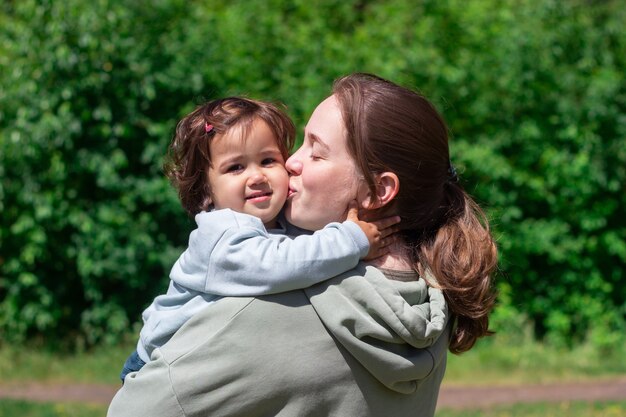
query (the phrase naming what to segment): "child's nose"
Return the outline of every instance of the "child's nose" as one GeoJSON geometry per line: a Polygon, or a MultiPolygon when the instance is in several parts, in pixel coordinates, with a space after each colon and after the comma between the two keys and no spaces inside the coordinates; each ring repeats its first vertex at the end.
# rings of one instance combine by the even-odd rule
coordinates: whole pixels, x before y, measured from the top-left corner
{"type": "Polygon", "coordinates": [[[267,178],[262,171],[258,170],[256,170],[249,176],[248,181],[249,185],[254,185],[261,184],[267,182],[267,178]]]}

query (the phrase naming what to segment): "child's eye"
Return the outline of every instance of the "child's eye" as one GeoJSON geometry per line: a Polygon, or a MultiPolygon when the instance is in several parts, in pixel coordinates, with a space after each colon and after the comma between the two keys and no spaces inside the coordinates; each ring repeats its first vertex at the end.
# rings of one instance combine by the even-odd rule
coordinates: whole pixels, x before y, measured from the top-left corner
{"type": "Polygon", "coordinates": [[[261,163],[263,165],[270,165],[276,162],[277,161],[273,158],[268,158],[270,157],[263,159],[261,163]]]}
{"type": "Polygon", "coordinates": [[[239,164],[235,164],[228,166],[227,171],[228,172],[235,172],[240,171],[243,169],[243,165],[239,164]]]}

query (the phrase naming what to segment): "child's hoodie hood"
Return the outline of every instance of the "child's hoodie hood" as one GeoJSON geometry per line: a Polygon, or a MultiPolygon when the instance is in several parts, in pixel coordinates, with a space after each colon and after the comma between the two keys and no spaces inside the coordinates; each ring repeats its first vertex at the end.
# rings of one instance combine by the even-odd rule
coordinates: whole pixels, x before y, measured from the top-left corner
{"type": "Polygon", "coordinates": [[[376,268],[360,263],[355,270],[305,290],[313,307],[328,330],[345,349],[385,386],[400,393],[411,393],[415,391],[420,380],[428,376],[440,361],[445,357],[449,342],[446,327],[449,318],[446,303],[441,290],[428,287],[423,278],[410,282],[394,281],[387,278],[376,268]]]}

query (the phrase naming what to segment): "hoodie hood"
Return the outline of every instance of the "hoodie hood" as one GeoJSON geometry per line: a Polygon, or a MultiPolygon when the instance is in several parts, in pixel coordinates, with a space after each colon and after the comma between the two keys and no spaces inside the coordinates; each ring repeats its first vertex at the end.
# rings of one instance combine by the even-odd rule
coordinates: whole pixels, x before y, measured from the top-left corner
{"type": "Polygon", "coordinates": [[[314,309],[328,330],[335,338],[364,368],[389,389],[406,394],[414,392],[422,379],[428,377],[446,355],[449,341],[447,326],[449,319],[447,307],[442,291],[428,286],[424,279],[408,282],[390,280],[379,270],[374,267],[361,263],[353,270],[305,290],[314,309]]]}

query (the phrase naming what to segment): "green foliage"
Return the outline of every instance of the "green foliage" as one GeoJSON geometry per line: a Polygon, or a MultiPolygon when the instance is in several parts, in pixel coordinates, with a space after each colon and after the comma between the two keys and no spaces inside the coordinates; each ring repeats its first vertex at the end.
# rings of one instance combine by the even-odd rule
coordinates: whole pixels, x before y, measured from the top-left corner
{"type": "MultiPolygon", "coordinates": [[[[481,36],[475,40],[495,58],[466,60],[461,66],[475,78],[459,83],[471,90],[462,111],[447,112],[454,128],[456,116],[462,118],[463,126],[458,132],[455,156],[467,166],[468,180],[476,184],[490,184],[490,189],[478,188],[475,194],[492,205],[503,256],[501,267],[510,286],[511,304],[528,314],[535,324],[536,333],[560,345],[580,341],[591,334],[594,341],[608,348],[622,338],[626,310],[625,263],[626,224],[624,220],[626,167],[626,91],[623,76],[625,66],[626,38],[616,19],[624,19],[624,12],[613,2],[593,7],[587,4],[544,2],[540,5],[520,5],[508,11],[496,8],[479,22],[481,36]]],[[[462,101],[446,96],[458,108],[462,101]]]]}
{"type": "Polygon", "coordinates": [[[89,343],[108,338],[113,341],[136,320],[146,300],[163,288],[167,270],[180,250],[172,245],[183,243],[188,227],[170,186],[160,173],[161,158],[172,122],[187,95],[185,88],[179,88],[179,98],[169,93],[175,85],[162,75],[165,57],[158,49],[160,38],[167,30],[165,23],[173,25],[180,21],[181,10],[173,4],[155,20],[120,2],[36,2],[26,1],[4,4],[3,9],[3,33],[1,114],[2,232],[0,327],[3,340],[20,340],[37,333],[52,340],[77,333],[89,343]]]}
{"type": "Polygon", "coordinates": [[[496,330],[534,323],[533,332],[560,346],[588,339],[607,350],[624,341],[626,306],[626,221],[623,216],[626,184],[625,35],[622,26],[626,13],[620,2],[455,0],[374,2],[323,0],[314,7],[304,1],[161,0],[149,3],[120,0],[70,0],[61,2],[27,0],[4,2],[0,11],[0,338],[15,341],[39,334],[47,339],[78,335],[86,344],[118,338],[156,293],[164,291],[170,266],[182,249],[191,228],[159,167],[177,119],[204,98],[237,94],[284,102],[300,127],[315,106],[329,91],[334,78],[353,71],[373,72],[424,92],[441,110],[450,124],[452,157],[468,190],[489,209],[501,251],[501,303],[494,319],[496,330]]]}
{"type": "Polygon", "coordinates": [[[500,405],[484,409],[479,409],[459,410],[448,408],[442,408],[437,411],[436,417],[559,417],[563,416],[574,417],[619,417],[623,416],[626,409],[626,401],[604,401],[594,402],[572,401],[562,401],[551,403],[546,402],[526,404],[522,403],[510,405],[500,405]]]}
{"type": "Polygon", "coordinates": [[[0,399],[0,417],[9,417],[13,416],[30,417],[96,417],[105,415],[108,407],[100,405],[69,403],[39,403],[20,400],[0,399]]]}

